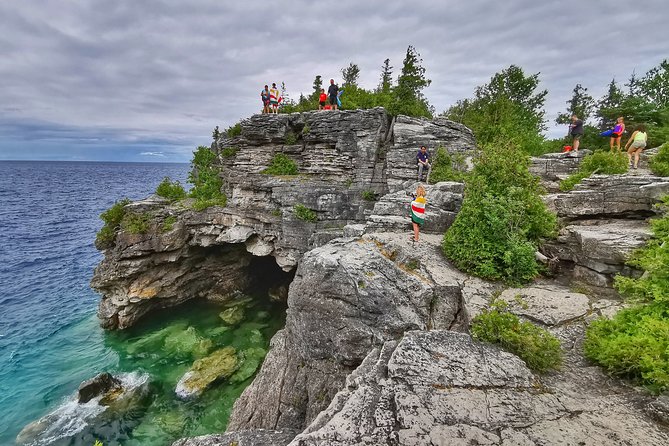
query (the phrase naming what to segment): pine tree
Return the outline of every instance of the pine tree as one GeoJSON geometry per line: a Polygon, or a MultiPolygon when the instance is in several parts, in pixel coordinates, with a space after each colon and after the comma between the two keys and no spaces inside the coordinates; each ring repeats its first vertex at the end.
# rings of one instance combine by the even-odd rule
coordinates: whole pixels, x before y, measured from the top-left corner
{"type": "Polygon", "coordinates": [[[587,93],[588,90],[579,83],[574,87],[572,98],[566,102],[568,106],[567,112],[559,114],[556,119],[556,123],[561,124],[569,123],[572,115],[576,115],[577,117],[585,122],[590,116],[595,106],[595,102],[592,96],[587,93]]]}
{"type": "Polygon", "coordinates": [[[377,89],[377,92],[386,93],[390,93],[392,85],[392,69],[393,67],[389,65],[390,61],[387,57],[384,62],[382,68],[380,83],[377,89]]]}
{"type": "Polygon", "coordinates": [[[309,96],[309,100],[312,102],[318,102],[323,83],[322,80],[321,75],[317,75],[314,80],[313,85],[313,91],[311,95],[309,96]]]}
{"type": "Polygon", "coordinates": [[[342,69],[341,71],[344,84],[348,87],[358,87],[358,82],[360,71],[358,65],[351,62],[348,67],[342,69]]]}
{"type": "Polygon", "coordinates": [[[400,114],[404,114],[414,116],[431,116],[431,108],[422,93],[422,90],[430,85],[431,81],[425,77],[426,70],[422,65],[422,59],[420,59],[420,55],[413,46],[408,46],[400,76],[398,78],[397,86],[393,89],[394,99],[391,109],[391,113],[395,115],[400,114]]]}
{"type": "Polygon", "coordinates": [[[216,142],[220,137],[220,135],[219,126],[216,126],[213,131],[212,134],[213,141],[216,142]]]}
{"type": "Polygon", "coordinates": [[[599,129],[602,131],[611,128],[615,125],[616,119],[619,115],[619,109],[623,103],[625,96],[624,92],[619,88],[614,77],[609,84],[607,93],[597,104],[598,108],[596,114],[599,119],[599,129]]]}

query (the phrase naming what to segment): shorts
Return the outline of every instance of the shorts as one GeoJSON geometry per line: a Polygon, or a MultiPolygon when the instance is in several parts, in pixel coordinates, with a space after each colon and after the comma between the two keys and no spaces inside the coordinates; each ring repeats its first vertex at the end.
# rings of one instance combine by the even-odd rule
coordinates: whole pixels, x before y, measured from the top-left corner
{"type": "Polygon", "coordinates": [[[583,134],[576,134],[572,135],[572,141],[575,141],[580,140],[580,139],[582,135],[583,134]]]}
{"type": "Polygon", "coordinates": [[[324,101],[320,101],[319,104],[321,106],[325,106],[326,102],[324,101]]]}
{"type": "Polygon", "coordinates": [[[336,96],[330,96],[329,99],[330,105],[335,105],[337,104],[337,100],[336,96]]]}
{"type": "Polygon", "coordinates": [[[629,148],[634,150],[643,149],[646,147],[646,142],[642,141],[634,141],[629,148]]]}
{"type": "Polygon", "coordinates": [[[612,133],[611,136],[611,138],[616,139],[620,138],[623,135],[621,134],[612,133]]]}

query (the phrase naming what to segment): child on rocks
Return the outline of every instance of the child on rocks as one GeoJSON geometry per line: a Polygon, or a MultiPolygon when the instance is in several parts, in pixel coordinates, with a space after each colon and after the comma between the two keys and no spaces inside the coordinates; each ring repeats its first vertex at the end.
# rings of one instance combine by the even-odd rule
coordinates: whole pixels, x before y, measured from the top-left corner
{"type": "Polygon", "coordinates": [[[411,212],[411,219],[413,227],[413,237],[409,237],[412,242],[419,242],[419,235],[420,227],[424,222],[424,216],[426,201],[425,197],[426,193],[425,188],[421,185],[419,185],[414,195],[412,193],[411,212]]]}

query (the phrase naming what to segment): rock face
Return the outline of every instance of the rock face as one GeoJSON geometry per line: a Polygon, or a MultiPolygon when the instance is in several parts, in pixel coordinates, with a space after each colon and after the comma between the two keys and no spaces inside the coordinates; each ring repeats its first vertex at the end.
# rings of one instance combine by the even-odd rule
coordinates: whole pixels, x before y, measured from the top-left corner
{"type": "Polygon", "coordinates": [[[89,380],[85,381],[79,386],[77,394],[77,401],[80,405],[88,402],[94,398],[108,393],[113,391],[122,390],[122,382],[108,373],[102,373],[89,380]]]}
{"type": "MultiPolygon", "coordinates": [[[[371,194],[381,195],[412,186],[416,176],[415,155],[420,145],[425,144],[432,150],[438,146],[467,155],[474,153],[475,145],[471,130],[442,118],[431,120],[402,117],[392,118],[381,108],[369,110],[300,113],[285,115],[255,115],[241,122],[241,134],[234,137],[225,136],[212,145],[224,181],[228,204],[225,208],[213,207],[201,212],[190,210],[187,205],[170,205],[164,200],[156,198],[129,204],[126,211],[148,216],[151,228],[144,234],[119,233],[112,248],[105,251],[105,258],[96,270],[91,285],[103,295],[98,314],[104,328],[124,328],[133,324],[144,314],[156,308],[170,307],[196,297],[227,301],[249,285],[249,266],[254,256],[272,256],[283,271],[293,271],[304,252],[343,235],[345,226],[365,223],[374,203],[362,198],[371,194]],[[285,154],[297,164],[299,174],[295,176],[273,176],[262,173],[277,152],[285,154]],[[317,222],[298,220],[294,211],[295,205],[302,205],[317,213],[317,222]],[[167,217],[178,219],[171,229],[164,230],[167,217]]],[[[435,187],[435,201],[428,211],[434,213],[436,229],[448,224],[459,205],[461,186],[435,187]],[[437,209],[437,201],[445,206],[441,211],[437,209]]]]}
{"type": "Polygon", "coordinates": [[[565,153],[550,153],[531,158],[531,163],[529,168],[530,172],[539,177],[546,188],[548,192],[559,192],[559,184],[561,180],[576,172],[583,157],[591,153],[588,149],[582,149],[574,156],[569,156],[565,153]]]}
{"type": "Polygon", "coordinates": [[[475,342],[466,334],[441,331],[419,332],[407,332],[400,341],[390,341],[372,351],[346,381],[346,386],[304,432],[291,441],[290,446],[343,445],[400,445],[404,446],[466,444],[506,445],[511,446],[548,444],[583,445],[662,445],[669,441],[669,435],[638,414],[629,403],[579,388],[556,393],[545,387],[518,358],[495,347],[475,342]]]}
{"type": "Polygon", "coordinates": [[[280,431],[272,431],[260,429],[256,429],[248,431],[241,431],[218,435],[211,435],[179,440],[173,443],[172,446],[273,446],[282,446],[288,444],[295,436],[297,432],[288,430],[280,431]]]}
{"type": "Polygon", "coordinates": [[[326,407],[349,373],[359,365],[370,350],[388,340],[399,339],[406,330],[463,328],[462,293],[463,275],[445,265],[438,250],[441,236],[423,235],[423,240],[415,246],[408,241],[408,234],[387,234],[368,234],[360,239],[340,239],[305,253],[289,291],[286,327],[273,338],[271,348],[259,373],[235,404],[228,426],[229,431],[257,428],[274,429],[302,429],[326,407]]]}

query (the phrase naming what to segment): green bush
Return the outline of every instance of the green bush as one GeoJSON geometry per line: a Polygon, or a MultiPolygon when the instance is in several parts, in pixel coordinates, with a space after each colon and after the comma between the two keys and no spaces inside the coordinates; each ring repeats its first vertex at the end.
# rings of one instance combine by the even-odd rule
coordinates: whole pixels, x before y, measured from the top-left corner
{"type": "Polygon", "coordinates": [[[241,123],[237,123],[225,130],[228,137],[233,137],[241,135],[242,131],[241,123]]]}
{"type": "Polygon", "coordinates": [[[149,214],[143,213],[138,214],[132,213],[126,213],[121,224],[122,229],[132,234],[142,234],[148,232],[150,226],[150,222],[151,218],[149,214]]]}
{"type": "Polygon", "coordinates": [[[657,154],[650,159],[650,169],[655,175],[662,176],[669,176],[669,143],[664,143],[659,149],[657,154]]]}
{"type": "Polygon", "coordinates": [[[443,181],[452,181],[463,182],[466,177],[466,163],[463,155],[461,154],[450,155],[444,147],[438,147],[432,163],[432,169],[430,175],[430,184],[434,184],[443,181]]]}
{"type": "Polygon", "coordinates": [[[174,226],[174,225],[177,221],[176,217],[172,215],[165,217],[161,229],[162,232],[168,232],[172,230],[174,226]]]}
{"type": "Polygon", "coordinates": [[[305,125],[302,130],[302,134],[305,135],[309,134],[311,129],[309,125],[310,124],[305,124],[305,125]]]}
{"type": "Polygon", "coordinates": [[[215,153],[211,151],[208,147],[200,146],[194,153],[193,161],[191,163],[191,170],[188,181],[194,186],[190,192],[190,196],[196,200],[192,208],[199,211],[215,205],[225,206],[227,201],[225,194],[221,190],[223,186],[223,181],[220,175],[220,169],[214,164],[217,158],[215,153]]]}
{"type": "Polygon", "coordinates": [[[562,363],[562,352],[559,340],[547,331],[527,321],[522,321],[515,315],[509,312],[506,302],[497,300],[492,303],[490,309],[486,309],[472,321],[471,330],[472,337],[478,340],[496,344],[516,355],[526,362],[527,366],[534,371],[543,372],[556,368],[562,363]]]}
{"type": "Polygon", "coordinates": [[[156,190],[156,194],[167,199],[171,201],[175,201],[180,200],[186,197],[186,192],[182,185],[177,181],[172,182],[169,177],[165,177],[158,186],[156,190]]]}
{"type": "Polygon", "coordinates": [[[621,174],[628,171],[628,158],[625,154],[606,151],[598,151],[584,157],[579,166],[578,171],[571,175],[560,183],[560,189],[563,191],[571,191],[579,182],[593,174],[621,174]]]}
{"type": "Polygon", "coordinates": [[[296,144],[298,139],[296,134],[292,132],[287,132],[285,136],[284,143],[287,145],[292,145],[296,144]]]}
{"type": "Polygon", "coordinates": [[[474,161],[474,168],[467,177],[463,203],[454,223],[446,233],[442,245],[443,252],[459,269],[487,279],[502,280],[513,285],[527,282],[539,274],[539,266],[535,260],[535,252],[541,239],[555,235],[557,224],[555,215],[549,212],[541,198],[542,191],[538,179],[529,172],[529,157],[516,146],[493,145],[484,148],[474,161]]]}
{"type": "Polygon", "coordinates": [[[297,218],[304,221],[311,222],[317,222],[317,216],[316,212],[312,210],[301,204],[294,205],[294,213],[297,218]]]}
{"type": "Polygon", "coordinates": [[[129,199],[125,198],[116,202],[107,210],[103,212],[100,216],[104,223],[103,227],[100,229],[96,235],[96,246],[100,249],[105,249],[113,246],[117,231],[121,228],[121,223],[125,215],[125,206],[130,203],[129,199]]]}
{"type": "Polygon", "coordinates": [[[286,155],[282,153],[276,153],[273,157],[268,167],[262,171],[263,174],[276,175],[295,175],[299,172],[296,163],[291,158],[286,155]]]}
{"type": "Polygon", "coordinates": [[[660,392],[669,390],[669,301],[659,301],[646,305],[637,306],[620,311],[612,320],[602,318],[592,322],[588,328],[584,344],[585,355],[602,366],[610,373],[637,381],[647,386],[653,391],[660,392]]]}
{"type": "Polygon", "coordinates": [[[369,201],[376,201],[376,195],[374,191],[370,190],[365,190],[361,192],[361,196],[364,200],[369,201]]]}
{"type": "Polygon", "coordinates": [[[235,156],[239,150],[239,148],[237,147],[226,147],[221,150],[221,156],[225,157],[226,158],[230,158],[235,156]]]}

